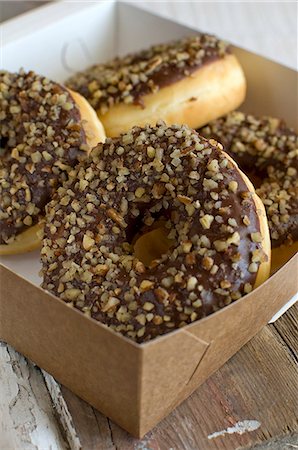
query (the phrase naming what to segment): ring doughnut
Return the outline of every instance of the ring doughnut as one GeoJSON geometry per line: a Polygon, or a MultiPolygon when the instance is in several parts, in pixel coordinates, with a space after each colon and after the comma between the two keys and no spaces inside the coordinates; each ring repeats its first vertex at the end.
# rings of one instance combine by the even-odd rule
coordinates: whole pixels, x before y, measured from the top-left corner
{"type": "Polygon", "coordinates": [[[1,87],[0,100],[1,147],[0,172],[0,254],[3,255],[27,252],[39,247],[41,242],[42,220],[45,205],[49,200],[59,184],[66,179],[67,173],[85,151],[104,139],[104,130],[95,112],[83,97],[31,71],[26,73],[22,70],[18,73],[0,72],[0,83],[1,87]]]}
{"type": "Polygon", "coordinates": [[[205,34],[198,34],[184,39],[166,44],[155,45],[146,50],[110,61],[104,64],[95,65],[80,73],[75,74],[68,80],[67,85],[85,97],[97,112],[108,136],[116,136],[131,129],[135,125],[142,126],[149,124],[154,125],[160,118],[168,123],[186,124],[192,128],[196,128],[238,107],[244,99],[246,88],[245,78],[241,66],[228,45],[215,37],[205,34]]]}
{"type": "Polygon", "coordinates": [[[43,287],[72,306],[137,342],[143,342],[199,319],[240,298],[266,279],[270,269],[270,244],[268,227],[264,208],[251,183],[217,142],[204,139],[186,126],[173,125],[169,127],[160,121],[156,126],[136,127],[117,138],[109,138],[91,151],[90,158],[77,166],[46,208],[45,236],[42,249],[43,287]],[[168,238],[174,243],[171,249],[147,266],[134,255],[132,243],[137,232],[143,229],[150,230],[158,220],[164,220],[168,238]]]}
{"type": "Polygon", "coordinates": [[[223,144],[224,148],[255,183],[256,191],[265,206],[270,230],[271,242],[273,248],[272,255],[273,271],[288,260],[298,249],[298,139],[295,131],[287,127],[283,121],[270,117],[256,117],[250,114],[235,111],[210,123],[205,127],[198,130],[199,133],[207,138],[214,138],[223,144]]]}

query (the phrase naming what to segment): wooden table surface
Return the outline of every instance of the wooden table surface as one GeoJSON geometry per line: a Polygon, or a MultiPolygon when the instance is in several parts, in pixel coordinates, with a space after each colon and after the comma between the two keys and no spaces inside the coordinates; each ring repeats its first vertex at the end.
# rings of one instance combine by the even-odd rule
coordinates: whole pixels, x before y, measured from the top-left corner
{"type": "Polygon", "coordinates": [[[156,427],[141,440],[135,439],[115,424],[64,387],[57,384],[53,378],[36,367],[4,343],[0,344],[0,410],[2,414],[0,426],[0,450],[20,449],[63,450],[69,448],[73,450],[171,450],[230,450],[248,448],[287,450],[298,448],[298,435],[297,410],[298,388],[297,371],[298,305],[296,304],[274,324],[268,325],[247,344],[219,370],[202,385],[184,402],[156,427]]]}
{"type": "MultiPolygon", "coordinates": [[[[108,419],[62,386],[58,385],[53,378],[35,366],[4,343],[0,343],[0,450],[62,450],[66,449],[103,450],[203,450],[224,449],[229,450],[249,448],[290,450],[298,447],[298,395],[297,352],[298,308],[297,303],[275,323],[267,326],[211,377],[189,398],[141,440],[134,439],[108,419]]],[[[209,31],[221,30],[220,34],[231,41],[240,42],[245,47],[292,67],[297,67],[297,23],[296,4],[292,2],[258,3],[196,2],[142,2],[144,8],[154,9],[169,17],[177,19],[184,23],[209,31]]],[[[39,2],[2,2],[0,4],[0,16],[2,20],[38,5],[39,2]]]]}

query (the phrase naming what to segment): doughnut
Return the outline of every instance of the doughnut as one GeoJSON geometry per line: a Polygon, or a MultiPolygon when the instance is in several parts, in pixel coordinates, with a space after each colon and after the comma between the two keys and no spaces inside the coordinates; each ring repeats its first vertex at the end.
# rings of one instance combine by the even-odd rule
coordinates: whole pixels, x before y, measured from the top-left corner
{"type": "Polygon", "coordinates": [[[88,160],[82,162],[72,170],[68,180],[58,189],[57,194],[47,206],[44,241],[41,253],[43,282],[42,287],[84,313],[139,343],[144,342],[206,316],[245,295],[267,278],[270,270],[270,241],[267,221],[263,204],[256,195],[252,184],[216,141],[203,138],[186,126],[174,125],[168,126],[162,121],[155,126],[136,127],[117,138],[110,138],[93,149],[88,160]],[[172,243],[170,250],[145,265],[135,254],[133,247],[136,234],[152,233],[156,223],[164,221],[166,236],[172,243]]]}
{"type": "Polygon", "coordinates": [[[223,144],[225,150],[239,165],[242,170],[247,173],[255,185],[257,193],[265,206],[269,225],[272,248],[273,271],[289,259],[298,249],[298,141],[297,134],[281,120],[270,117],[256,117],[252,115],[236,111],[214,121],[197,131],[207,138],[214,138],[223,144]]]}
{"type": "Polygon", "coordinates": [[[83,97],[42,76],[22,70],[18,73],[0,72],[0,119],[1,129],[0,134],[1,142],[0,165],[0,255],[13,254],[30,251],[41,246],[42,218],[45,206],[60,183],[65,180],[70,169],[89,148],[94,146],[105,137],[103,128],[95,112],[83,97]]]}
{"type": "Polygon", "coordinates": [[[146,50],[119,58],[114,59],[104,64],[95,65],[80,73],[75,74],[67,81],[66,85],[83,95],[90,103],[96,111],[105,128],[107,135],[114,137],[129,130],[134,126],[154,125],[160,118],[168,123],[186,124],[192,128],[199,127],[239,106],[245,98],[246,84],[242,69],[236,57],[232,54],[230,46],[213,36],[205,34],[199,34],[166,44],[155,45],[146,50]]]}

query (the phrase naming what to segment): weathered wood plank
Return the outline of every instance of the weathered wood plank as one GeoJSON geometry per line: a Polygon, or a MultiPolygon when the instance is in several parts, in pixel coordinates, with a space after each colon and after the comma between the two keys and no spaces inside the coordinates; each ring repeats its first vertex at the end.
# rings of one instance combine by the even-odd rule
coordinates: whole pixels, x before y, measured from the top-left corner
{"type": "MultiPolygon", "coordinates": [[[[276,335],[275,324],[266,327],[227,363],[198,389],[195,393],[141,440],[134,439],[120,428],[72,394],[66,388],[62,388],[64,399],[71,412],[73,422],[84,449],[115,448],[119,450],[139,450],[143,449],[158,450],[179,449],[192,450],[196,449],[205,450],[229,450],[252,447],[267,440],[298,431],[297,418],[297,400],[298,396],[297,371],[295,362],[284,341],[276,335]],[[110,435],[107,428],[110,421],[110,435]]],[[[287,322],[295,322],[297,315],[297,309],[293,307],[283,318],[283,327],[287,330],[287,322]]],[[[296,341],[293,335],[290,340],[292,344],[296,341]]]]}
{"type": "Polygon", "coordinates": [[[63,439],[57,422],[54,416],[51,399],[44,383],[40,370],[4,343],[0,343],[0,450],[14,450],[18,449],[27,450],[63,450],[68,447],[63,439]]]}
{"type": "Polygon", "coordinates": [[[73,394],[65,387],[61,386],[61,392],[71,415],[81,443],[82,449],[91,450],[115,450],[115,447],[112,441],[110,428],[108,419],[85,402],[73,394]]]}
{"type": "Polygon", "coordinates": [[[80,440],[78,436],[72,420],[71,414],[66,403],[62,393],[61,392],[61,387],[55,380],[51,375],[42,370],[43,377],[53,403],[53,409],[62,430],[66,440],[68,443],[71,450],[79,450],[82,448],[80,440]]]}
{"type": "Polygon", "coordinates": [[[296,434],[291,434],[273,439],[261,444],[259,444],[250,448],[250,450],[294,450],[298,448],[298,434],[294,433],[296,434]]]}
{"type": "MultiPolygon", "coordinates": [[[[221,369],[208,380],[188,399],[146,437],[147,448],[149,441],[158,444],[159,450],[165,450],[170,447],[174,449],[178,448],[189,449],[198,448],[202,450],[245,448],[270,438],[278,436],[297,430],[297,417],[296,419],[298,389],[294,382],[296,375],[295,364],[280,342],[276,340],[269,327],[266,327],[221,369]],[[238,423],[245,420],[254,420],[260,423],[259,428],[252,432],[227,434],[209,439],[215,432],[232,428],[238,423]]],[[[114,425],[113,429],[113,438],[117,448],[133,449],[138,442],[114,425]]]]}
{"type": "Polygon", "coordinates": [[[298,301],[290,310],[277,321],[273,324],[274,328],[278,332],[282,339],[288,347],[296,361],[298,362],[298,301]]]}

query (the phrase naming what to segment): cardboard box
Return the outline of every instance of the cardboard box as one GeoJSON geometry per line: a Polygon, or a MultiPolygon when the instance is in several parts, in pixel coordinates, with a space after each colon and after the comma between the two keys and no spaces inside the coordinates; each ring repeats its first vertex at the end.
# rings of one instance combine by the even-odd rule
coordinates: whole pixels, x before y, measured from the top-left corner
{"type": "MultiPolygon", "coordinates": [[[[264,326],[297,292],[297,282],[298,254],[294,257],[266,282],[250,294],[211,316],[142,345],[137,344],[97,322],[68,307],[64,302],[39,288],[39,254],[35,252],[30,254],[3,258],[1,270],[0,325],[0,337],[38,365],[53,375],[56,379],[135,436],[141,437],[186,398],[209,376],[223,364],[264,326]]],[[[99,61],[155,43],[177,38],[190,34],[194,31],[123,3],[75,2],[52,4],[4,24],[2,32],[2,67],[9,70],[32,69],[62,82],[72,72],[99,61]]],[[[248,82],[248,97],[242,109],[260,114],[268,114],[284,117],[292,126],[297,118],[295,96],[296,72],[240,49],[234,48],[244,68],[248,82]]]]}

